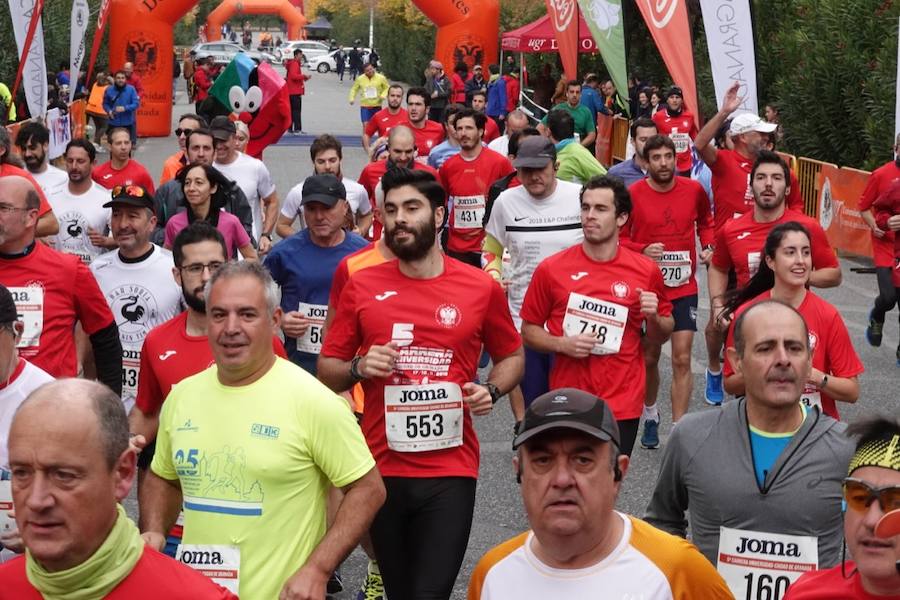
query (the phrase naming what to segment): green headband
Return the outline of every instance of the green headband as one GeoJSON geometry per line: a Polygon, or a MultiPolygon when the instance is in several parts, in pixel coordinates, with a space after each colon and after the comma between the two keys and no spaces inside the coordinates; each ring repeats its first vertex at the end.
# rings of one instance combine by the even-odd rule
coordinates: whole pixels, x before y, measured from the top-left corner
{"type": "Polygon", "coordinates": [[[848,475],[859,468],[872,466],[891,469],[900,471],[900,435],[895,435],[889,440],[883,439],[873,440],[860,447],[851,459],[848,471],[848,475]]]}

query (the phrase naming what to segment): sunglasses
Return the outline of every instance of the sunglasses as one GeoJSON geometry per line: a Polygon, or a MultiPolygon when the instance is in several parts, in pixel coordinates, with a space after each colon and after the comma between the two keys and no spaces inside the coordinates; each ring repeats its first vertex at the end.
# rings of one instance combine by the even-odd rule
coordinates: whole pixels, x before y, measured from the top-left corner
{"type": "Polygon", "coordinates": [[[183,135],[185,136],[189,136],[193,131],[192,129],[187,129],[177,128],[174,132],[177,137],[179,137],[183,135]]]}
{"type": "Polygon", "coordinates": [[[136,185],[117,185],[112,188],[112,197],[115,198],[122,196],[141,198],[148,195],[146,191],[143,187],[136,185]]]}
{"type": "Polygon", "coordinates": [[[900,508],[900,485],[887,486],[882,488],[874,488],[863,481],[848,476],[843,482],[843,495],[848,506],[856,512],[865,512],[876,499],[882,511],[886,513],[900,508]]]}

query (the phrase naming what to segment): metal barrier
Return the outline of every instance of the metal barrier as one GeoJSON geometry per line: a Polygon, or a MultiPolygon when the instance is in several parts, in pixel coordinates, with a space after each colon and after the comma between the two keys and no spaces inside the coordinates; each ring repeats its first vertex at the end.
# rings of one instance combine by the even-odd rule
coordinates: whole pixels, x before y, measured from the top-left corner
{"type": "Polygon", "coordinates": [[[798,167],[797,163],[797,159],[795,155],[789,154],[784,152],[776,151],[776,152],[788,165],[791,171],[796,175],[798,167]]]}
{"type": "Polygon", "coordinates": [[[611,150],[613,163],[625,161],[627,152],[627,145],[629,134],[629,120],[620,116],[614,116],[613,123],[611,141],[611,150]]]}
{"type": "Polygon", "coordinates": [[[818,218],[818,199],[820,188],[819,174],[824,166],[828,165],[838,169],[837,165],[804,157],[800,157],[797,161],[797,174],[800,185],[801,196],[804,202],[804,212],[808,215],[814,218],[818,218]]]}

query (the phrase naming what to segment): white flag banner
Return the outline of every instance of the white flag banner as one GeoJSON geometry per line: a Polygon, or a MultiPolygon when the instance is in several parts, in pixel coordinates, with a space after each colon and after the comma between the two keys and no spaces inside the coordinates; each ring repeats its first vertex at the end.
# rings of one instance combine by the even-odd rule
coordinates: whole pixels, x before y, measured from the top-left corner
{"type": "Polygon", "coordinates": [[[742,84],[738,94],[744,101],[738,110],[759,115],[756,78],[755,52],[749,0],[700,0],[718,109],[727,90],[736,81],[742,84]]]}
{"type": "MultiPolygon", "coordinates": [[[[80,68],[85,54],[85,37],[89,22],[89,8],[87,0],[74,0],[71,13],[70,46],[70,77],[69,102],[72,103],[78,85],[80,68]]],[[[87,81],[86,86],[90,87],[87,81]]]]}
{"type": "MultiPolygon", "coordinates": [[[[47,79],[42,22],[39,20],[35,34],[25,61],[21,86],[24,91],[29,111],[32,117],[44,117],[47,107],[48,84],[47,79]]],[[[19,56],[21,55],[36,2],[35,0],[8,0],[10,13],[19,56]]]]}

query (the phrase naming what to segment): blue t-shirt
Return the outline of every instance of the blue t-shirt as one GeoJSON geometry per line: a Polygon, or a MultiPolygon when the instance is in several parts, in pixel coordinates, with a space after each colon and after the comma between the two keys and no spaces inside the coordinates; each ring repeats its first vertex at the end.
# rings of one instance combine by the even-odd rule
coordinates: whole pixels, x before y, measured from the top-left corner
{"type": "MultiPolygon", "coordinates": [[[[760,486],[764,485],[766,476],[772,468],[785,448],[789,445],[796,431],[784,433],[769,433],[750,427],[750,439],[757,481],[760,486]]],[[[805,420],[807,413],[805,407],[800,406],[805,420]]]]}
{"type": "Polygon", "coordinates": [[[461,149],[458,144],[455,145],[446,140],[433,148],[432,148],[428,156],[428,165],[435,169],[439,169],[449,158],[459,153],[461,149]]]}
{"type": "Polygon", "coordinates": [[[309,230],[305,229],[275,245],[263,262],[281,288],[281,307],[285,312],[298,311],[301,303],[306,304],[301,312],[313,321],[303,338],[285,337],[285,348],[289,358],[296,364],[315,376],[318,352],[310,352],[316,348],[321,348],[321,332],[334,273],[341,260],[346,256],[366,246],[368,242],[356,233],[346,232],[344,240],[336,246],[326,248],[316,245],[310,238],[309,230]]]}

